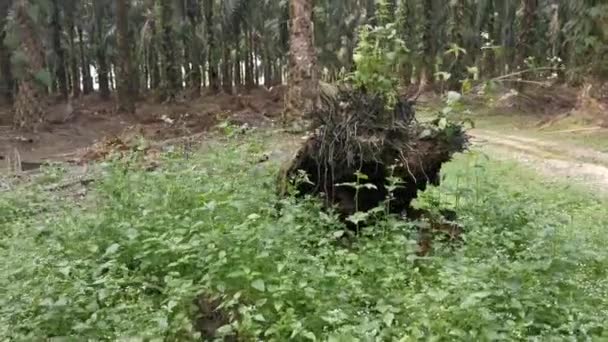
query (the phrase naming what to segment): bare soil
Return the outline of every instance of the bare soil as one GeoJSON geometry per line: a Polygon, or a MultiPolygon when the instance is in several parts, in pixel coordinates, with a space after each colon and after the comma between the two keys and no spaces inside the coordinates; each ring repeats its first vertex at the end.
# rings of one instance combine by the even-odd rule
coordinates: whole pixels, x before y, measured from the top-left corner
{"type": "Polygon", "coordinates": [[[553,179],[558,178],[567,179],[573,183],[585,186],[589,189],[608,192],[608,154],[591,149],[578,147],[563,143],[550,142],[533,138],[502,134],[494,131],[480,130],[473,130],[471,134],[477,144],[485,145],[494,157],[500,157],[517,161],[536,170],[546,176],[553,179]]]}
{"type": "Polygon", "coordinates": [[[227,120],[236,125],[271,126],[282,111],[282,95],[280,91],[258,88],[250,91],[245,94],[233,95],[222,94],[202,96],[196,99],[186,99],[170,104],[159,104],[150,98],[139,101],[135,115],[116,112],[114,101],[101,101],[96,94],[73,100],[70,104],[60,103],[49,106],[47,114],[48,123],[36,133],[17,132],[11,128],[11,108],[0,108],[0,166],[13,155],[17,154],[24,165],[35,165],[46,162],[55,162],[72,161],[87,155],[87,148],[108,140],[125,142],[139,136],[155,142],[205,132],[218,123],[227,120]]]}

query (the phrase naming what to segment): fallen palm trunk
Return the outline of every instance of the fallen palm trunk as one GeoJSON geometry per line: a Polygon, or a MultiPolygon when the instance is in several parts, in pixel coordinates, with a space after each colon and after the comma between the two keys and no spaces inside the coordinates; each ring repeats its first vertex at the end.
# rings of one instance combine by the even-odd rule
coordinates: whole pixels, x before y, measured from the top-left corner
{"type": "Polygon", "coordinates": [[[295,188],[298,195],[317,195],[324,199],[326,205],[335,207],[344,219],[358,212],[365,212],[377,207],[384,201],[389,199],[389,208],[391,213],[405,214],[411,217],[415,216],[411,205],[419,190],[425,190],[428,184],[439,185],[441,165],[450,160],[455,153],[466,149],[467,137],[461,126],[440,118],[430,123],[421,124],[415,120],[413,103],[406,101],[397,101],[393,108],[387,108],[386,100],[381,97],[367,94],[363,91],[342,89],[317,113],[323,124],[302,146],[294,158],[282,168],[279,179],[279,192],[284,195],[291,189],[295,188]]]}

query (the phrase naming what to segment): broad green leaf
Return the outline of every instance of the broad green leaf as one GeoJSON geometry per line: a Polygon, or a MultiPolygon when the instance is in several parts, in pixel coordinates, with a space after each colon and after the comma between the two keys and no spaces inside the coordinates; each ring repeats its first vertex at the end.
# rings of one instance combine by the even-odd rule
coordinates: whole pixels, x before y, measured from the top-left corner
{"type": "Polygon", "coordinates": [[[263,280],[261,279],[255,279],[251,284],[252,287],[257,290],[261,292],[264,292],[265,290],[265,284],[263,280]]]}

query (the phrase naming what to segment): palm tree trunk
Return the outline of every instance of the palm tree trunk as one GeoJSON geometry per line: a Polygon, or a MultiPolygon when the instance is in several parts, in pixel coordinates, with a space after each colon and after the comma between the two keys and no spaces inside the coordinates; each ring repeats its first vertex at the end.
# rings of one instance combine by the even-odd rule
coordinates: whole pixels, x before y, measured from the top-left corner
{"type": "Polygon", "coordinates": [[[251,32],[248,28],[245,38],[246,40],[246,45],[245,68],[245,88],[249,89],[253,88],[254,84],[254,68],[252,55],[253,55],[252,35],[251,32]]]}
{"type": "Polygon", "coordinates": [[[159,56],[157,48],[158,37],[157,30],[157,26],[154,20],[151,24],[151,42],[148,48],[148,66],[150,70],[150,88],[154,90],[159,89],[161,81],[161,76],[159,62],[159,56]]]}
{"type": "Polygon", "coordinates": [[[89,63],[86,55],[85,54],[85,49],[84,44],[85,46],[83,35],[83,30],[81,26],[82,25],[78,25],[77,30],[78,35],[79,43],[80,63],[82,71],[83,93],[86,95],[92,92],[93,88],[93,84],[91,76],[90,71],[89,63]]]}
{"type": "Polygon", "coordinates": [[[254,82],[255,86],[259,86],[260,85],[259,80],[260,82],[260,72],[258,62],[259,53],[257,44],[253,38],[252,39],[252,44],[253,48],[252,53],[252,62],[254,66],[254,82]]]}
{"type": "Polygon", "coordinates": [[[105,100],[110,99],[110,92],[109,69],[106,50],[106,43],[104,37],[103,19],[106,11],[104,10],[105,4],[103,0],[94,0],[95,31],[96,49],[97,69],[100,97],[105,100]]]}
{"type": "Polygon", "coordinates": [[[213,23],[214,17],[213,0],[207,0],[205,4],[205,15],[207,27],[208,60],[208,64],[209,86],[211,91],[215,93],[219,91],[220,87],[220,83],[218,71],[218,61],[216,47],[214,27],[213,23]]]}
{"type": "Polygon", "coordinates": [[[516,59],[516,65],[520,67],[524,67],[526,58],[533,55],[534,32],[537,16],[538,4],[538,0],[522,0],[523,12],[521,28],[518,37],[516,59]]]}
{"type": "Polygon", "coordinates": [[[223,52],[222,75],[222,86],[225,93],[230,94],[232,93],[232,70],[231,51],[228,42],[224,42],[223,52]]]}
{"type": "Polygon", "coordinates": [[[237,21],[234,28],[235,32],[235,57],[233,63],[234,63],[233,67],[234,81],[236,89],[238,90],[242,84],[241,65],[241,48],[240,44],[241,40],[241,26],[239,21],[237,21]]]}
{"type": "Polygon", "coordinates": [[[264,84],[266,88],[270,88],[272,84],[272,61],[270,57],[269,56],[268,50],[266,50],[265,55],[263,59],[263,65],[264,69],[263,70],[264,80],[264,84]]]}
{"type": "Polygon", "coordinates": [[[459,49],[466,49],[465,45],[463,31],[462,27],[465,20],[465,0],[456,0],[450,2],[449,6],[450,10],[450,23],[448,33],[448,43],[456,45],[447,56],[447,63],[451,76],[448,82],[449,88],[456,91],[461,89],[460,85],[462,80],[466,77],[465,56],[459,49]]]}
{"type": "Polygon", "coordinates": [[[319,82],[316,62],[317,64],[314,42],[314,35],[312,23],[312,17],[313,7],[312,0],[290,0],[290,39],[289,62],[289,75],[286,108],[285,112],[284,123],[290,123],[300,118],[304,118],[313,112],[318,104],[319,96],[319,82]]]}
{"type": "Polygon", "coordinates": [[[158,56],[155,48],[151,47],[148,53],[148,67],[150,70],[150,89],[154,90],[159,88],[160,82],[160,71],[158,63],[158,56]]]}
{"type": "Polygon", "coordinates": [[[201,43],[197,34],[197,29],[199,25],[201,17],[199,0],[189,0],[187,4],[187,14],[189,22],[191,45],[188,58],[191,65],[191,77],[190,86],[192,95],[196,97],[200,96],[202,79],[201,70],[201,43]]]}
{"type": "Polygon", "coordinates": [[[163,97],[165,101],[174,101],[181,86],[180,79],[181,81],[180,71],[176,59],[176,50],[173,41],[175,37],[173,29],[173,12],[172,3],[168,1],[160,0],[162,37],[161,36],[162,45],[162,53],[163,57],[162,64],[165,71],[165,78],[162,86],[163,90],[163,97]]]}
{"type": "Polygon", "coordinates": [[[238,90],[242,85],[242,74],[241,72],[240,45],[238,41],[235,45],[236,50],[235,54],[235,58],[233,62],[233,68],[235,86],[238,90]]]}
{"type": "Polygon", "coordinates": [[[60,13],[59,0],[53,0],[52,5],[52,15],[50,24],[52,32],[52,44],[55,57],[54,70],[59,92],[63,99],[67,99],[69,91],[65,66],[66,64],[65,55],[65,51],[62,46],[61,42],[62,30],[60,19],[60,13]]]}
{"type": "Polygon", "coordinates": [[[11,57],[11,53],[8,47],[4,43],[6,35],[5,27],[8,10],[11,5],[10,1],[5,1],[0,4],[0,103],[4,102],[7,104],[12,104],[13,96],[13,79],[10,59],[11,57]]]}
{"type": "Polygon", "coordinates": [[[71,79],[71,83],[72,95],[75,97],[79,97],[81,93],[80,81],[81,77],[79,68],[78,63],[78,55],[76,50],[75,37],[75,32],[74,17],[76,10],[74,7],[70,11],[66,11],[66,28],[68,32],[69,46],[69,59],[71,79]]]}
{"type": "Polygon", "coordinates": [[[423,0],[423,8],[422,17],[423,24],[422,41],[424,42],[422,61],[420,69],[420,84],[421,88],[425,88],[432,80],[431,76],[433,72],[434,63],[436,55],[435,42],[436,37],[434,37],[433,24],[433,0],[423,0]]]}
{"type": "Polygon", "coordinates": [[[14,126],[18,128],[29,130],[36,131],[40,124],[45,121],[45,117],[42,103],[45,92],[43,88],[36,80],[36,75],[44,69],[44,54],[41,40],[37,33],[36,28],[28,12],[29,4],[27,0],[19,0],[16,7],[16,22],[19,28],[21,49],[27,62],[27,68],[19,83],[19,87],[16,99],[14,103],[15,112],[14,121],[14,126]]]}
{"type": "Polygon", "coordinates": [[[117,41],[119,56],[117,68],[117,76],[118,110],[129,113],[135,113],[135,108],[133,86],[133,67],[131,61],[131,45],[129,40],[128,19],[128,4],[127,0],[115,0],[116,10],[117,41]]]}

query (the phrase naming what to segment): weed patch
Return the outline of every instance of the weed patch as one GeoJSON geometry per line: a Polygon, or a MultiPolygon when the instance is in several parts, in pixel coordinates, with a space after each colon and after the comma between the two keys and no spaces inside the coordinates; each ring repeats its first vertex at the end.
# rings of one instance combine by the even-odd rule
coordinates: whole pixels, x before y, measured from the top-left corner
{"type": "Polygon", "coordinates": [[[52,338],[104,340],[137,339],[180,341],[195,340],[235,336],[244,341],[326,340],[330,341],[439,339],[444,340],[579,340],[608,338],[608,300],[606,234],[608,223],[607,201],[560,184],[546,183],[513,165],[489,160],[474,152],[461,156],[445,167],[447,176],[441,187],[428,190],[417,201],[417,206],[430,211],[448,207],[456,211],[465,230],[462,248],[438,247],[432,255],[417,257],[417,226],[392,216],[378,220],[374,227],[345,243],[344,227],[337,214],[324,212],[318,200],[277,199],[275,192],[276,161],[259,164],[261,151],[268,150],[269,137],[258,133],[213,144],[185,161],[180,153],[163,155],[162,168],[148,172],[117,162],[104,166],[104,178],[93,184],[85,209],[61,204],[36,187],[0,193],[0,337],[11,340],[34,340],[52,338]],[[199,319],[206,316],[217,318],[201,328],[199,319]]]}

